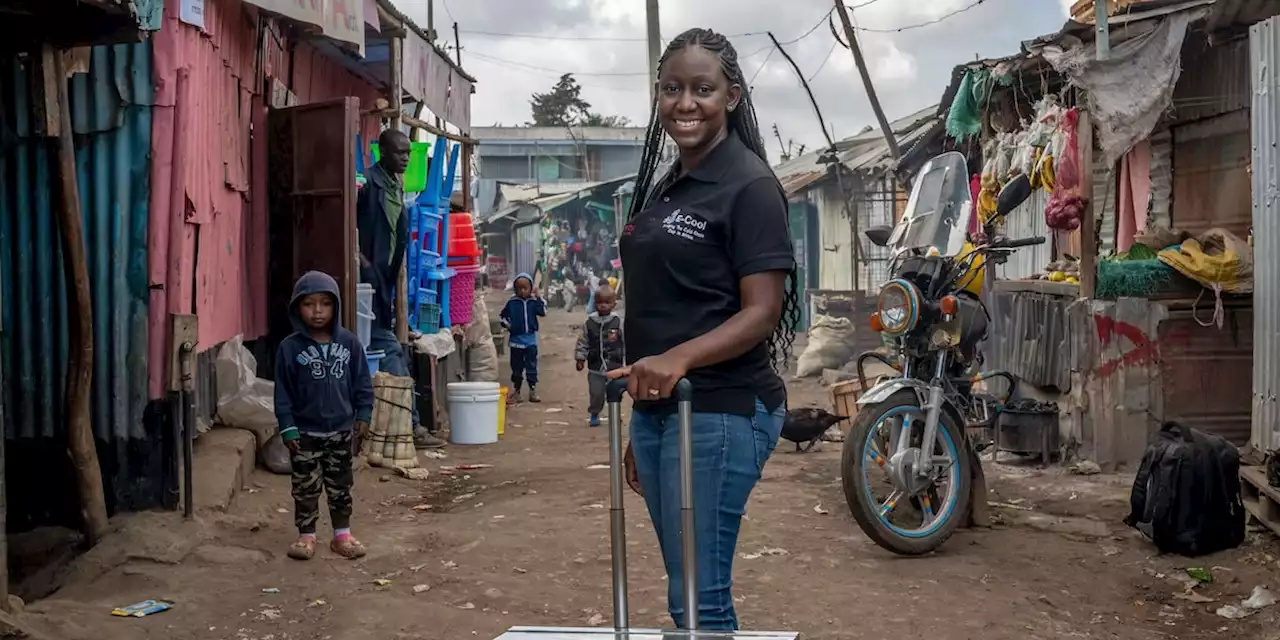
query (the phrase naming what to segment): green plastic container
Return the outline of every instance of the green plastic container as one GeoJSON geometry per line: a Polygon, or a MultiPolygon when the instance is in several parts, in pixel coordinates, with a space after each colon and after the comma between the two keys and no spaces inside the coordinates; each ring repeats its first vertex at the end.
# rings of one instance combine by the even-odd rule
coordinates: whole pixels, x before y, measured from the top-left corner
{"type": "MultiPolygon", "coordinates": [[[[419,193],[425,191],[428,171],[428,162],[431,143],[427,142],[411,142],[410,162],[404,175],[404,192],[409,193],[419,193]]],[[[376,142],[370,145],[372,162],[377,163],[381,156],[376,142]]]]}

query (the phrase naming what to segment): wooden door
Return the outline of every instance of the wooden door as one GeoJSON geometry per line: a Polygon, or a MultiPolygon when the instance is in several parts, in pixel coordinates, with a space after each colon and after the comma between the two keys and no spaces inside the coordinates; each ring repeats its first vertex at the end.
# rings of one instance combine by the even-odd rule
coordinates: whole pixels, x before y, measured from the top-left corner
{"type": "Polygon", "coordinates": [[[271,344],[276,344],[293,330],[286,310],[297,277],[310,270],[318,270],[330,274],[338,283],[342,298],[342,324],[353,331],[356,319],[356,285],[358,281],[355,202],[356,194],[355,141],[360,110],[357,97],[346,98],[271,110],[268,116],[269,224],[269,308],[271,344]]]}

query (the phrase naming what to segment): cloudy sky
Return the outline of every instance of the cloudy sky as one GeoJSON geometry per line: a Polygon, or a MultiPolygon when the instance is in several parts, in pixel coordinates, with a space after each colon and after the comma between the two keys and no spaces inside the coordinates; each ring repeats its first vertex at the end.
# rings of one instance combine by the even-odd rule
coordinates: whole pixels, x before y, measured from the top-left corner
{"type": "MultiPolygon", "coordinates": [[[[549,88],[561,73],[574,72],[594,110],[607,115],[618,114],[642,125],[648,118],[644,0],[435,0],[436,29],[452,48],[452,22],[459,23],[463,66],[479,80],[473,103],[473,126],[520,125],[530,120],[529,95],[549,88]]],[[[770,140],[770,155],[778,153],[770,131],[775,123],[784,137],[812,147],[822,141],[821,129],[793,69],[772,48],[764,32],[772,31],[785,45],[810,83],[835,139],[851,136],[875,121],[849,51],[836,45],[824,17],[832,5],[828,0],[662,0],[661,8],[662,35],[667,38],[696,25],[731,35],[752,86],[758,117],[770,140]]],[[[995,57],[1016,53],[1020,41],[1061,29],[1071,0],[869,0],[847,0],[847,6],[865,5],[852,13],[880,100],[891,120],[938,102],[954,65],[979,57],[995,57]]],[[[427,20],[426,0],[395,0],[399,7],[425,27],[427,20]]]]}

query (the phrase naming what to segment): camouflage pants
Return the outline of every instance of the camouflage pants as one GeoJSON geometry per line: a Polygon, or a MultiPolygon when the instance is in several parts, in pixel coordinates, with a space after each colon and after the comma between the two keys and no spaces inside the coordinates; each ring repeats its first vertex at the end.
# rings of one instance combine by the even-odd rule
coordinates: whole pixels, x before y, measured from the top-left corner
{"type": "Polygon", "coordinates": [[[326,436],[314,436],[303,434],[300,439],[300,452],[291,456],[292,470],[292,493],[295,503],[295,522],[300,534],[315,534],[319,519],[319,503],[322,490],[326,495],[333,529],[349,528],[352,511],[352,490],[354,479],[352,464],[353,456],[353,434],[349,431],[326,436]]]}

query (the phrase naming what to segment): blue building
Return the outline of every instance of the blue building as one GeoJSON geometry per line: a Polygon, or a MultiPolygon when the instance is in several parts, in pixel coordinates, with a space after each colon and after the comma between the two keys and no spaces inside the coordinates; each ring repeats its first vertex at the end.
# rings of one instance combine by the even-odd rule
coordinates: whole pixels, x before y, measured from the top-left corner
{"type": "Polygon", "coordinates": [[[605,127],[477,127],[472,129],[471,136],[478,141],[476,152],[477,173],[475,205],[477,216],[482,220],[504,205],[500,185],[529,187],[533,195],[551,195],[573,191],[584,186],[627,176],[638,171],[646,130],[642,127],[609,128],[605,127]]]}

